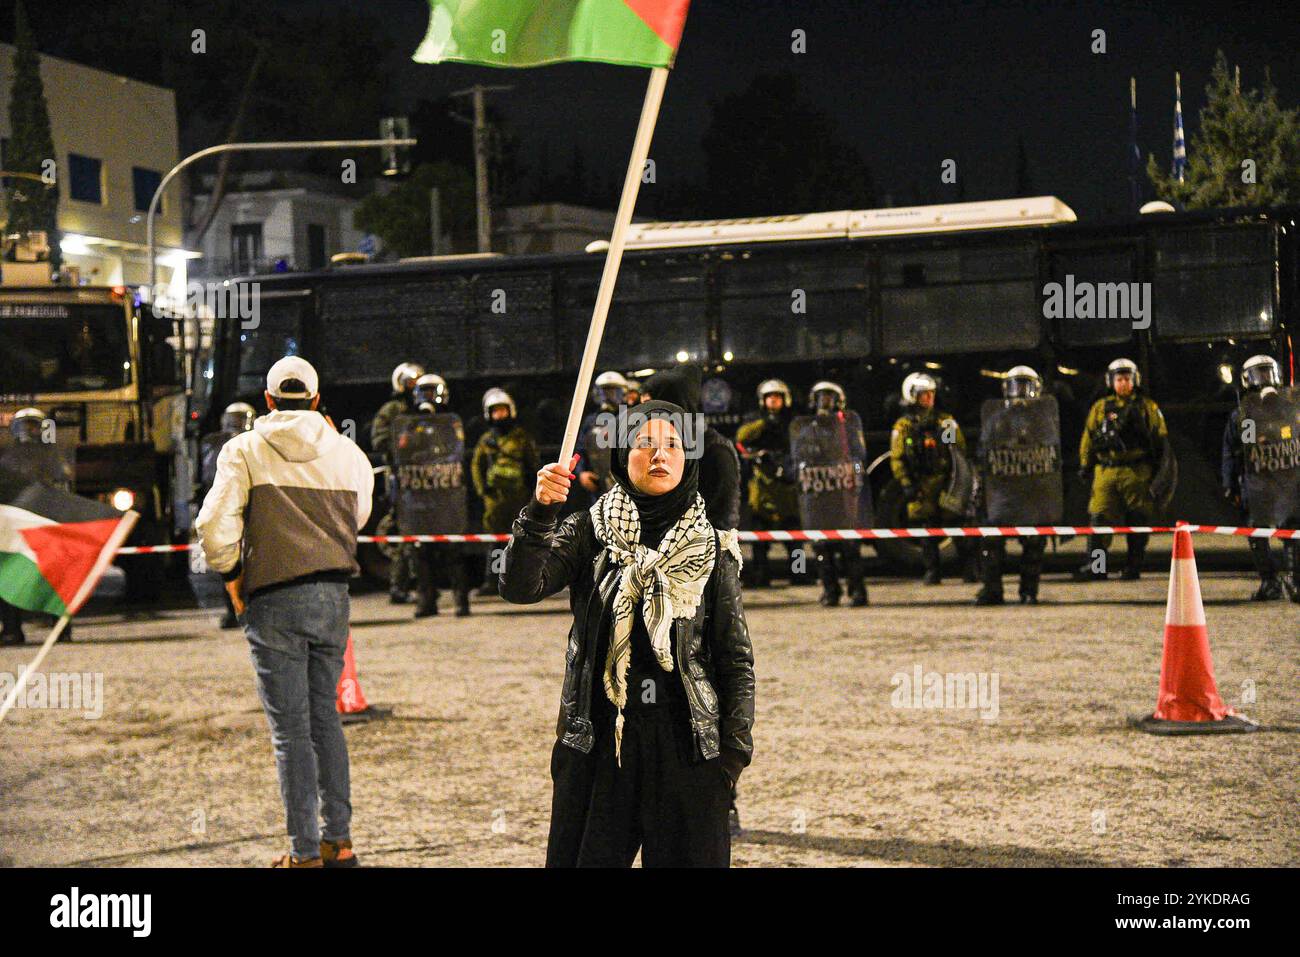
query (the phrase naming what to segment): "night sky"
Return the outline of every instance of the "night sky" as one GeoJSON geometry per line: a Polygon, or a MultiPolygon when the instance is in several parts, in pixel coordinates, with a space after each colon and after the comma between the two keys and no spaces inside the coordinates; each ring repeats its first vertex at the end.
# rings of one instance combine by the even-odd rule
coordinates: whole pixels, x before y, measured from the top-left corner
{"type": "MultiPolygon", "coordinates": [[[[799,77],[805,95],[832,115],[869,164],[881,198],[891,193],[894,203],[953,200],[953,189],[938,180],[942,159],[956,158],[967,201],[1011,195],[1015,180],[1018,137],[1023,140],[1035,193],[1059,195],[1084,219],[1124,214],[1127,200],[1128,79],[1138,77],[1139,147],[1167,164],[1171,151],[1174,71],[1182,70],[1184,120],[1191,138],[1217,48],[1242,67],[1243,87],[1257,86],[1269,66],[1283,106],[1300,104],[1300,18],[1293,3],[1014,2],[957,3],[928,0],[891,4],[829,0],[695,0],[668,88],[652,151],[661,185],[679,173],[689,181],[703,179],[702,135],[708,124],[710,100],[739,89],[760,72],[790,71],[799,77]],[[791,30],[807,31],[807,54],[791,53],[791,30]],[[1107,54],[1090,53],[1091,32],[1106,30],[1107,54]]],[[[612,185],[620,182],[646,81],[644,70],[581,64],[511,71],[453,65],[430,66],[394,61],[404,106],[481,81],[515,85],[496,100],[520,142],[522,164],[534,167],[548,138],[552,166],[565,166],[576,143],[587,166],[612,185]]],[[[371,4],[400,48],[413,52],[428,22],[423,0],[380,0],[371,4]]]]}

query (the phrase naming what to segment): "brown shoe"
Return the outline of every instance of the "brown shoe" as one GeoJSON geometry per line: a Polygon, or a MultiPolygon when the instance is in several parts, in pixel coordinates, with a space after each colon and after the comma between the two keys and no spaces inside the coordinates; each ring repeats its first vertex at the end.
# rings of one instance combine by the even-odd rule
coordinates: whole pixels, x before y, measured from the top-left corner
{"type": "Polygon", "coordinates": [[[349,839],[336,842],[326,840],[322,840],[320,844],[322,866],[326,868],[354,868],[360,866],[359,861],[352,848],[352,843],[349,839]]]}
{"type": "Polygon", "coordinates": [[[273,868],[321,868],[323,865],[321,858],[300,859],[290,854],[286,854],[273,860],[270,866],[273,868]]]}

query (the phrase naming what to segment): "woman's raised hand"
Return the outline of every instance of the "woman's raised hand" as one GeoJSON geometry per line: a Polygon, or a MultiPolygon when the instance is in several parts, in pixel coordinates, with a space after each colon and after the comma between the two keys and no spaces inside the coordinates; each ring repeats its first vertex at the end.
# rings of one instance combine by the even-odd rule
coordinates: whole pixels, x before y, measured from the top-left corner
{"type": "Polygon", "coordinates": [[[562,503],[567,500],[571,482],[575,477],[572,471],[580,456],[575,452],[567,468],[558,462],[546,465],[538,471],[535,495],[538,502],[544,505],[562,503]]]}

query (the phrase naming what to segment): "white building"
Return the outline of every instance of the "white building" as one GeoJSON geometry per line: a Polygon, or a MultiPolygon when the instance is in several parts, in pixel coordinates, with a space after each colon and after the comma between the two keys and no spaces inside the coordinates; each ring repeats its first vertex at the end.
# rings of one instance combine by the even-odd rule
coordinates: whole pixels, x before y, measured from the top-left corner
{"type": "MultiPolygon", "coordinates": [[[[50,119],[59,194],[57,213],[64,263],[75,268],[82,285],[148,284],[145,214],[159,181],[179,161],[178,128],[174,91],[41,54],[40,71],[50,119]]],[[[179,188],[169,189],[155,222],[161,281],[184,290],[187,259],[195,255],[182,248],[182,219],[179,188]]],[[[9,104],[13,88],[15,47],[0,43],[0,168],[10,132],[9,104]]]]}
{"type": "MultiPolygon", "coordinates": [[[[325,268],[334,253],[359,251],[365,235],[353,225],[353,215],[362,197],[358,186],[346,186],[328,177],[293,172],[251,171],[234,174],[212,224],[201,239],[189,239],[204,256],[199,268],[206,277],[219,278],[280,270],[297,271],[325,268]]],[[[193,196],[193,221],[201,221],[212,198],[208,192],[193,196]]],[[[214,177],[204,176],[204,189],[211,190],[214,177]]]]}

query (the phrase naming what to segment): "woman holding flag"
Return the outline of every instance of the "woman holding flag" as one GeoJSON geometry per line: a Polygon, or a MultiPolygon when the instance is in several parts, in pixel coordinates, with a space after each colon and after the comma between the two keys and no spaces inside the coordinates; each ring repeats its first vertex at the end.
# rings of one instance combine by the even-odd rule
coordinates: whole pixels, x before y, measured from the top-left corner
{"type": "Polygon", "coordinates": [[[636,407],[610,456],[615,485],[590,508],[556,523],[574,475],[558,462],[539,469],[534,498],[516,520],[500,578],[501,595],[513,603],[532,603],[569,587],[574,622],[570,630],[556,742],[552,755],[553,801],[547,866],[630,866],[640,850],[643,866],[729,866],[728,811],[738,777],[751,758],[754,705],[753,656],[741,600],[738,548],[723,548],[698,492],[699,450],[684,447],[683,436],[700,442],[699,430],[684,429],[685,409],[653,400],[636,407]]]}

